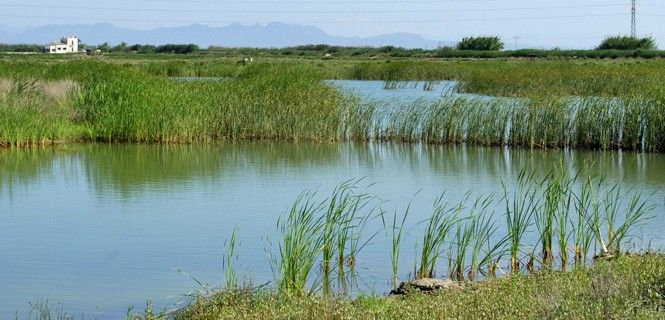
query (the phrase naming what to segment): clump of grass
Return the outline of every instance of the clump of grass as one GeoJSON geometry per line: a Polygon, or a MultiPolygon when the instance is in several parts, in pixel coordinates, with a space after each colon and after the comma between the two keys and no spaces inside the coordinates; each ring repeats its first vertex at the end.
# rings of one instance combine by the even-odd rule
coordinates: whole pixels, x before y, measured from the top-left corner
{"type": "Polygon", "coordinates": [[[361,216],[360,211],[366,207],[370,198],[366,194],[357,192],[359,181],[349,180],[336,187],[326,201],[328,205],[322,221],[323,226],[321,236],[322,246],[322,263],[324,283],[324,292],[330,292],[330,280],[332,272],[332,267],[336,255],[337,269],[342,280],[346,264],[352,269],[355,268],[356,257],[361,247],[360,241],[363,230],[370,216],[371,211],[361,216]]]}
{"type": "Polygon", "coordinates": [[[44,66],[42,72],[32,71],[23,64],[0,72],[3,80],[7,73],[14,78],[9,91],[7,79],[2,81],[0,93],[0,114],[4,121],[0,125],[0,144],[5,145],[24,145],[60,141],[92,141],[146,143],[188,143],[224,140],[264,140],[328,142],[340,140],[342,110],[347,102],[341,93],[323,83],[317,71],[306,66],[288,65],[255,64],[243,69],[235,80],[221,81],[180,82],[149,74],[134,66],[109,64],[101,62],[84,61],[79,63],[59,63],[57,67],[44,66]],[[32,80],[23,73],[39,75],[39,80],[32,80]]]}
{"type": "Polygon", "coordinates": [[[607,183],[603,177],[595,185],[595,190],[592,191],[592,200],[591,204],[593,211],[589,225],[600,247],[599,257],[609,258],[622,253],[622,243],[628,235],[630,230],[649,218],[649,212],[654,208],[642,199],[642,195],[631,190],[623,191],[620,183],[607,183]],[[621,221],[617,220],[621,217],[621,221]]]}
{"type": "Polygon", "coordinates": [[[367,207],[372,198],[360,190],[358,184],[363,180],[349,180],[338,185],[325,200],[318,201],[316,192],[305,192],[297,199],[284,219],[278,222],[278,229],[282,236],[279,246],[279,254],[272,258],[278,288],[287,294],[299,297],[317,292],[320,286],[326,294],[332,293],[331,277],[336,267],[340,279],[344,279],[347,267],[353,271],[359,251],[374,237],[368,237],[368,241],[362,242],[363,232],[374,210],[367,207]],[[320,277],[314,278],[316,265],[320,262],[321,269],[320,277]],[[312,283],[311,289],[306,289],[308,283],[312,283]]]}
{"type": "Polygon", "coordinates": [[[449,266],[450,278],[457,281],[465,281],[465,273],[468,249],[471,244],[474,230],[474,216],[469,220],[464,220],[464,223],[457,223],[455,235],[453,239],[450,243],[450,249],[449,266]]]}
{"type": "Polygon", "coordinates": [[[483,197],[479,206],[478,205],[479,212],[473,215],[472,222],[473,230],[472,228],[471,255],[468,277],[469,281],[475,281],[479,273],[483,273],[482,267],[486,267],[484,274],[491,276],[495,275],[496,264],[504,253],[505,249],[506,238],[504,238],[492,239],[499,227],[495,223],[495,218],[494,211],[488,211],[493,202],[493,195],[483,197]]]}
{"type": "Polygon", "coordinates": [[[39,81],[35,79],[1,79],[0,84],[0,133],[0,147],[7,146],[15,146],[19,147],[41,145],[65,139],[75,134],[78,128],[69,122],[77,118],[77,114],[72,103],[78,87],[73,81],[39,81]]]}
{"type": "Polygon", "coordinates": [[[569,239],[570,237],[569,230],[571,218],[570,217],[571,209],[573,206],[573,195],[569,188],[574,179],[568,181],[568,184],[563,188],[566,190],[562,205],[556,216],[557,226],[557,235],[558,245],[560,252],[560,260],[562,271],[566,271],[569,263],[569,239]]]}
{"type": "Polygon", "coordinates": [[[426,220],[426,225],[422,241],[422,246],[420,251],[419,264],[415,273],[417,278],[433,278],[436,274],[437,261],[442,256],[444,245],[449,233],[460,219],[460,216],[465,205],[465,200],[468,200],[468,195],[456,205],[452,205],[445,199],[446,193],[444,192],[436,199],[431,217],[426,220]]]}
{"type": "Polygon", "coordinates": [[[310,290],[306,289],[311,278],[319,255],[323,247],[321,232],[323,227],[320,217],[317,215],[324,204],[315,200],[315,193],[305,192],[299,196],[289,211],[285,219],[278,221],[277,226],[282,236],[278,256],[272,258],[273,264],[273,269],[276,274],[276,284],[279,291],[286,295],[300,297],[310,294],[316,290],[316,285],[310,290]]]}
{"type": "Polygon", "coordinates": [[[575,223],[575,265],[579,267],[585,266],[587,262],[587,257],[594,240],[594,234],[593,230],[590,226],[593,218],[596,214],[594,209],[597,208],[592,205],[594,196],[593,193],[593,182],[590,176],[584,182],[578,195],[575,195],[575,208],[577,213],[575,223]]]}
{"type": "Polygon", "coordinates": [[[518,273],[521,267],[520,256],[523,246],[523,238],[528,229],[532,224],[532,220],[541,205],[537,195],[537,190],[533,181],[534,173],[528,173],[524,168],[519,174],[515,185],[514,192],[510,194],[506,185],[502,183],[504,191],[505,212],[510,259],[510,268],[513,273],[518,273]]]}
{"type": "Polygon", "coordinates": [[[463,281],[468,278],[471,281],[475,281],[482,267],[486,265],[490,268],[490,264],[495,261],[497,252],[503,244],[501,240],[496,245],[490,245],[490,238],[492,234],[496,229],[492,220],[493,216],[487,212],[494,203],[493,194],[477,196],[474,201],[468,212],[464,214],[465,218],[461,219],[456,222],[456,231],[455,236],[450,243],[449,268],[450,278],[459,281],[463,281]],[[468,274],[467,271],[467,262],[468,264],[468,274]]]}
{"type": "Polygon", "coordinates": [[[411,205],[410,203],[406,209],[400,220],[398,216],[397,210],[394,211],[392,217],[392,224],[388,225],[385,219],[385,213],[382,211],[381,217],[386,237],[389,241],[390,249],[391,266],[392,276],[392,282],[393,288],[397,287],[399,280],[399,260],[402,242],[404,234],[404,225],[409,214],[411,205]]]}
{"type": "Polygon", "coordinates": [[[235,252],[237,237],[237,228],[232,231],[231,237],[229,241],[226,245],[226,254],[223,259],[222,263],[224,271],[224,286],[225,290],[230,291],[236,290],[238,287],[238,282],[236,272],[236,266],[235,264],[237,260],[236,252],[235,252]]]}
{"type": "MultiPolygon", "coordinates": [[[[552,267],[554,260],[554,244],[555,234],[558,234],[559,244],[565,243],[567,236],[566,232],[568,223],[566,210],[562,208],[568,191],[567,188],[568,185],[562,176],[554,174],[549,174],[544,181],[545,186],[544,195],[544,205],[543,210],[538,210],[535,216],[537,225],[541,240],[542,256],[544,266],[548,268],[552,267]]],[[[560,247],[563,259],[566,246],[560,247]]]]}

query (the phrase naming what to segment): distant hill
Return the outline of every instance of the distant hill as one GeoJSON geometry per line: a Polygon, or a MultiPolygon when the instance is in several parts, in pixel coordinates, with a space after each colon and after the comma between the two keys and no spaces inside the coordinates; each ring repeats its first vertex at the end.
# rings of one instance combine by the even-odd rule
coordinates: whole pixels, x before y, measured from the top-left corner
{"type": "Polygon", "coordinates": [[[66,35],[78,35],[84,43],[94,45],[106,42],[113,45],[121,42],[159,45],[167,43],[193,43],[203,47],[213,46],[234,47],[280,48],[284,47],[309,44],[321,44],[355,46],[384,46],[389,45],[410,48],[433,48],[437,45],[436,41],[425,39],[419,35],[407,33],[396,33],[364,38],[356,37],[342,37],[329,35],[317,27],[279,23],[272,23],[261,25],[249,25],[233,24],[222,27],[213,27],[197,24],[179,27],[161,28],[149,30],[136,30],[120,28],[108,23],[87,25],[47,25],[39,27],[15,29],[0,24],[0,43],[14,44],[19,43],[45,44],[66,35]]]}

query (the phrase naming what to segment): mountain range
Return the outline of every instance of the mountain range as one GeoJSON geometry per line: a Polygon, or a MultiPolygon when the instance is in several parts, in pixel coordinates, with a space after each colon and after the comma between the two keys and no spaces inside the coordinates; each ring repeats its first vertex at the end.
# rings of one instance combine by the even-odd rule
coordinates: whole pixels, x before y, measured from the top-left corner
{"type": "Polygon", "coordinates": [[[185,44],[193,43],[203,47],[213,46],[232,47],[280,48],[291,46],[311,44],[322,44],[352,46],[370,46],[374,47],[390,45],[408,48],[433,48],[437,46],[437,41],[429,40],[417,34],[405,33],[393,33],[370,37],[353,37],[333,36],[316,27],[312,26],[279,23],[257,24],[252,25],[232,24],[221,27],[214,27],[198,24],[194,24],[178,27],[166,27],[147,30],[137,30],[121,28],[107,23],[98,24],[50,25],[27,28],[16,28],[0,25],[0,43],[17,44],[45,44],[68,35],[77,35],[85,44],[96,45],[106,42],[113,45],[123,42],[130,44],[150,44],[157,45],[169,43],[185,44]]]}

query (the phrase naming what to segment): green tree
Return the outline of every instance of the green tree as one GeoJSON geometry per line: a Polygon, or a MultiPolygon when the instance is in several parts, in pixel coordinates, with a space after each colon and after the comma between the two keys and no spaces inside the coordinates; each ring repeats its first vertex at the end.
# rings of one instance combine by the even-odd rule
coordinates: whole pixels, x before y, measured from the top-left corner
{"type": "Polygon", "coordinates": [[[466,37],[461,40],[457,45],[457,50],[465,50],[488,51],[498,51],[503,50],[505,45],[503,41],[497,36],[481,36],[477,37],[466,37]]]}
{"type": "Polygon", "coordinates": [[[634,50],[641,49],[648,50],[657,49],[655,41],[652,37],[647,37],[641,38],[629,36],[611,36],[606,38],[605,38],[597,48],[599,50],[634,50]]]}

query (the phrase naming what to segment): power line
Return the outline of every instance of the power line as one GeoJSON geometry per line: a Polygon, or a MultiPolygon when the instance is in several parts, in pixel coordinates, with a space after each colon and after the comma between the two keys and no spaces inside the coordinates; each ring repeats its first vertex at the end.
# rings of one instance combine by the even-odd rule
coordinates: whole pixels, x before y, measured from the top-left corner
{"type": "Polygon", "coordinates": [[[642,2],[640,2],[639,5],[642,6],[646,6],[661,7],[665,7],[665,5],[656,3],[642,2]]]}
{"type": "MultiPolygon", "coordinates": [[[[418,20],[363,21],[360,20],[356,21],[343,20],[335,21],[319,21],[315,20],[309,21],[290,21],[287,23],[306,24],[381,24],[420,23],[435,23],[458,22],[496,21],[516,21],[531,20],[554,19],[584,18],[601,17],[622,16],[626,13],[617,13],[615,14],[599,14],[577,15],[543,16],[513,17],[489,18],[454,19],[418,20]]],[[[23,18],[39,19],[74,20],[95,21],[99,22],[103,21],[124,22],[164,22],[187,23],[240,23],[237,21],[211,20],[199,20],[193,21],[189,20],[157,19],[140,19],[118,18],[109,18],[105,19],[80,17],[46,16],[0,14],[0,17],[23,18]]],[[[248,22],[246,21],[242,23],[253,24],[263,24],[277,21],[258,21],[248,22]]]]}
{"type": "Polygon", "coordinates": [[[528,10],[541,10],[562,9],[612,7],[624,6],[624,4],[579,5],[559,6],[527,7],[497,8],[463,9],[444,9],[422,10],[362,10],[358,11],[348,10],[341,11],[319,10],[314,11],[308,10],[275,11],[269,10],[226,10],[222,11],[216,10],[167,9],[137,8],[138,9],[126,8],[102,7],[71,6],[33,5],[25,4],[0,3],[1,7],[39,8],[48,9],[86,10],[97,11],[139,12],[181,13],[208,13],[212,14],[231,13],[247,13],[270,14],[301,14],[305,13],[316,14],[337,14],[341,13],[356,14],[391,13],[434,13],[457,12],[488,12],[505,11],[528,10]]]}
{"type": "MultiPolygon", "coordinates": [[[[238,4],[240,3],[245,4],[249,3],[256,4],[281,4],[285,3],[290,4],[299,4],[303,5],[308,4],[314,4],[318,5],[323,4],[373,4],[377,5],[386,4],[403,4],[408,2],[401,0],[370,1],[365,1],[361,0],[357,1],[348,0],[336,1],[296,1],[290,0],[278,1],[256,0],[239,1],[237,0],[191,0],[186,3],[207,3],[216,4],[231,3],[238,4]]],[[[419,3],[434,3],[439,4],[444,3],[449,4],[475,2],[503,2],[506,0],[458,0],[454,1],[450,0],[449,1],[439,0],[409,0],[408,4],[419,3]]],[[[181,3],[184,1],[178,0],[137,0],[134,2],[152,2],[181,3]]]]}

